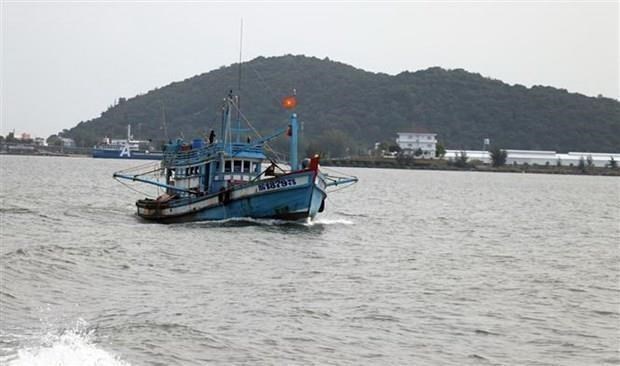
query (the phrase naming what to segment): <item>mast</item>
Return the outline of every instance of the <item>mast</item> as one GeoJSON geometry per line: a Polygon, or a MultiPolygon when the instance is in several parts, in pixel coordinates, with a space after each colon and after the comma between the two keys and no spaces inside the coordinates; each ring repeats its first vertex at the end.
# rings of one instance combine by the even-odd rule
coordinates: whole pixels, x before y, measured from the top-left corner
{"type": "Polygon", "coordinates": [[[239,143],[241,138],[241,105],[240,101],[241,91],[242,63],[243,27],[243,18],[241,18],[240,27],[239,55],[238,72],[238,87],[236,103],[237,103],[237,131],[236,142],[239,143]]]}
{"type": "Polygon", "coordinates": [[[222,139],[222,148],[219,152],[220,156],[220,172],[224,174],[225,168],[225,162],[224,155],[227,154],[232,155],[232,146],[231,142],[232,138],[231,131],[231,116],[232,112],[231,108],[233,101],[232,89],[229,93],[225,99],[225,103],[223,108],[222,119],[221,133],[222,139]]]}
{"type": "MultiPolygon", "coordinates": [[[[291,171],[294,171],[298,169],[298,138],[299,126],[297,118],[297,115],[294,111],[291,115],[289,130],[289,135],[291,139],[290,144],[290,151],[289,156],[291,171]]],[[[296,107],[297,103],[296,98],[296,89],[293,89],[293,93],[287,97],[283,98],[282,105],[285,109],[292,110],[296,107]]]]}
{"type": "Polygon", "coordinates": [[[290,155],[290,161],[291,171],[296,171],[298,168],[298,156],[297,158],[298,150],[298,122],[296,113],[292,113],[291,118],[291,132],[290,155]]]}
{"type": "Polygon", "coordinates": [[[232,106],[234,102],[234,98],[231,92],[227,101],[226,114],[225,127],[224,144],[224,148],[227,154],[232,155],[232,133],[231,129],[232,115],[232,106]]]}

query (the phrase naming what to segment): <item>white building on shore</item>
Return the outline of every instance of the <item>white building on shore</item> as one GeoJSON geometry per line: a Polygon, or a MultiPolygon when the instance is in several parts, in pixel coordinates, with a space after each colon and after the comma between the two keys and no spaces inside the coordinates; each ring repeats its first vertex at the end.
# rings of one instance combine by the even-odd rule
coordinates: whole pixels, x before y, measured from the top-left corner
{"type": "Polygon", "coordinates": [[[435,133],[430,133],[418,131],[419,132],[398,132],[396,142],[404,155],[416,156],[415,155],[417,151],[421,151],[423,153],[417,157],[432,160],[436,155],[436,148],[437,142],[435,133]]]}
{"type": "MultiPolygon", "coordinates": [[[[582,158],[586,161],[591,158],[593,166],[600,167],[604,167],[608,165],[612,157],[616,161],[620,163],[620,153],[600,153],[580,152],[558,153],[554,151],[520,150],[511,150],[507,149],[507,158],[506,165],[516,164],[521,165],[525,164],[534,165],[556,165],[560,164],[563,166],[578,166],[582,158]]],[[[479,160],[486,164],[491,164],[491,159],[489,151],[473,150],[464,150],[469,161],[474,160],[479,160]]],[[[461,154],[461,150],[446,150],[445,159],[455,159],[461,154]]]]}

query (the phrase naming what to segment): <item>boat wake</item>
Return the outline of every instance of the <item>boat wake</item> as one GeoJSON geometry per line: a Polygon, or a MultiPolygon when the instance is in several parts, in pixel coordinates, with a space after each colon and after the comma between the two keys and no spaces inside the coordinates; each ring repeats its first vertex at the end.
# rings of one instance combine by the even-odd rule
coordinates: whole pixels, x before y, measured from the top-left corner
{"type": "Polygon", "coordinates": [[[212,221],[181,224],[187,226],[211,227],[215,226],[223,227],[254,226],[297,226],[310,227],[319,225],[351,225],[355,222],[345,219],[338,219],[318,218],[314,220],[307,219],[303,220],[293,221],[273,219],[261,219],[246,217],[241,218],[232,218],[221,220],[214,220],[212,221]]]}
{"type": "Polygon", "coordinates": [[[310,226],[317,225],[353,225],[354,223],[353,221],[345,219],[335,219],[323,218],[319,218],[314,220],[310,220],[303,225],[307,225],[310,226]]]}
{"type": "Polygon", "coordinates": [[[0,359],[0,364],[11,366],[47,366],[51,365],[74,366],[130,366],[129,363],[98,347],[92,340],[94,330],[86,331],[86,322],[80,320],[74,329],[66,330],[58,334],[53,334],[49,333],[43,336],[38,346],[31,347],[27,347],[17,350],[17,353],[7,359],[0,359]]]}

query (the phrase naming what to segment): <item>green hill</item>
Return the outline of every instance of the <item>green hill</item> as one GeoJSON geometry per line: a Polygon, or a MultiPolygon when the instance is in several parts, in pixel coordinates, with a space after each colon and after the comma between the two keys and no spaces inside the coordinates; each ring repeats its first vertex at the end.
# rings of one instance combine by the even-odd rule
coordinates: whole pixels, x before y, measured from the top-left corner
{"type": "MultiPolygon", "coordinates": [[[[438,133],[438,139],[451,149],[480,149],[484,137],[490,137],[493,144],[509,149],[543,149],[547,150],[612,152],[620,150],[620,102],[607,98],[593,98],[550,87],[510,85],[459,69],[451,70],[435,68],[414,72],[403,72],[395,76],[369,72],[326,59],[288,55],[268,58],[260,57],[242,64],[242,84],[241,101],[243,114],[262,133],[268,133],[276,128],[286,126],[288,113],[280,107],[280,99],[296,88],[298,97],[297,113],[304,125],[303,144],[335,156],[364,151],[376,141],[394,141],[397,132],[421,128],[438,133]]],[[[83,146],[91,146],[104,136],[125,137],[127,124],[131,122],[136,138],[162,141],[166,139],[162,122],[164,114],[169,138],[180,136],[190,138],[202,135],[213,128],[218,132],[221,102],[229,90],[237,87],[238,64],[234,64],[180,81],[119,102],[94,119],[80,123],[63,134],[83,146]]]]}

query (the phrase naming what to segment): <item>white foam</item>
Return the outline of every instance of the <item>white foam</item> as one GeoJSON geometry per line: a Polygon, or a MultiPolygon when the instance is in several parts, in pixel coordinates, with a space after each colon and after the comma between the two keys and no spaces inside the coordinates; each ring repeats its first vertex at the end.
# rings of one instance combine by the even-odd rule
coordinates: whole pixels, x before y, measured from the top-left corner
{"type": "MultiPolygon", "coordinates": [[[[345,219],[337,219],[317,218],[313,220],[309,219],[306,219],[294,221],[274,219],[264,219],[245,217],[240,217],[238,218],[231,218],[220,220],[205,221],[198,224],[199,225],[221,225],[231,223],[244,223],[268,226],[289,225],[314,226],[315,225],[351,225],[355,222],[345,219]]],[[[184,224],[187,225],[196,225],[196,223],[184,224]]]]}
{"type": "Polygon", "coordinates": [[[78,322],[76,329],[65,331],[61,335],[47,334],[43,338],[39,347],[29,347],[18,350],[16,357],[8,363],[8,366],[116,366],[130,366],[129,363],[121,360],[116,356],[96,346],[91,340],[92,332],[81,331],[83,322],[78,322]]]}
{"type": "Polygon", "coordinates": [[[263,225],[271,226],[272,225],[283,225],[291,223],[289,221],[273,219],[261,219],[246,217],[235,217],[226,219],[219,220],[215,220],[207,221],[199,223],[199,225],[221,225],[231,223],[243,223],[263,225]]]}
{"type": "Polygon", "coordinates": [[[314,220],[312,220],[305,224],[310,225],[317,225],[315,224],[324,225],[353,225],[354,223],[353,221],[345,219],[333,219],[323,218],[319,218],[314,220]]]}

